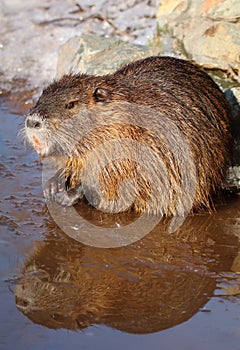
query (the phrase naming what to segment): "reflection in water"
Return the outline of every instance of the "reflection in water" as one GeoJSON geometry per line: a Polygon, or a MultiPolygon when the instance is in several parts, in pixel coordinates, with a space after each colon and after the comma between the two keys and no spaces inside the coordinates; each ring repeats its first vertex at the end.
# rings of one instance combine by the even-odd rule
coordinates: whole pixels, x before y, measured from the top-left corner
{"type": "MultiPolygon", "coordinates": [[[[151,333],[174,326],[187,320],[204,306],[213,293],[216,286],[218,273],[222,271],[230,271],[234,258],[237,253],[237,237],[227,233],[227,223],[216,226],[216,216],[195,216],[187,220],[178,232],[171,234],[167,233],[164,224],[158,226],[142,240],[125,247],[113,249],[102,249],[86,246],[69,238],[59,230],[57,231],[53,222],[49,223],[48,232],[43,242],[38,242],[26,259],[22,274],[15,288],[16,306],[30,319],[34,322],[52,328],[83,329],[94,324],[104,324],[117,329],[131,333],[151,333]]],[[[85,206],[85,215],[89,220],[96,221],[111,225],[111,220],[116,221],[116,217],[98,212],[85,206]]],[[[126,214],[118,218],[122,225],[126,214]]]]}

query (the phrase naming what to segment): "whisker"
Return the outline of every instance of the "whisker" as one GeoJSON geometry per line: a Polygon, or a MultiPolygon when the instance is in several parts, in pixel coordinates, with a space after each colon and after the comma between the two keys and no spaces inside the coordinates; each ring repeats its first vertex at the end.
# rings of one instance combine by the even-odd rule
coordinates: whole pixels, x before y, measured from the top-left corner
{"type": "Polygon", "coordinates": [[[18,138],[22,141],[23,141],[27,138],[26,137],[25,127],[22,127],[17,133],[17,138],[18,138]]]}

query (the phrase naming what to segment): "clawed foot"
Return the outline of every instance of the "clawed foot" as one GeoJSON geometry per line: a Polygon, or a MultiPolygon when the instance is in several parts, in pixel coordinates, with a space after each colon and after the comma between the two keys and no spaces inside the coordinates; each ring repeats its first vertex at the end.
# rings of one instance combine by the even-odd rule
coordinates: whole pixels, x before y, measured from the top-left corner
{"type": "Polygon", "coordinates": [[[83,196],[82,188],[81,185],[73,189],[67,190],[66,182],[65,178],[57,173],[57,174],[48,180],[44,186],[43,192],[45,197],[47,201],[52,202],[56,202],[61,205],[66,206],[71,206],[77,203],[83,196]]]}

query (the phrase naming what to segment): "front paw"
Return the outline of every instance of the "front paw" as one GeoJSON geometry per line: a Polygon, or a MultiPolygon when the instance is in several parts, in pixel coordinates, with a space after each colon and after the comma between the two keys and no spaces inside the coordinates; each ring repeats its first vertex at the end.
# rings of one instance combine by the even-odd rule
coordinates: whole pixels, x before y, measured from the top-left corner
{"type": "Polygon", "coordinates": [[[43,189],[44,197],[45,197],[47,201],[55,201],[55,199],[57,195],[58,194],[66,192],[66,183],[65,178],[57,173],[56,174],[56,175],[50,178],[44,185],[43,189]]]}
{"type": "Polygon", "coordinates": [[[45,183],[43,190],[44,195],[47,201],[51,202],[55,202],[63,206],[71,206],[77,203],[77,202],[84,197],[83,190],[81,184],[80,184],[74,188],[70,189],[66,188],[68,187],[68,183],[65,178],[62,174],[62,171],[59,171],[45,183]]]}
{"type": "Polygon", "coordinates": [[[59,204],[63,206],[67,206],[68,207],[74,205],[83,197],[81,191],[80,192],[78,188],[74,189],[72,189],[67,191],[59,192],[55,194],[55,201],[59,204]]]}

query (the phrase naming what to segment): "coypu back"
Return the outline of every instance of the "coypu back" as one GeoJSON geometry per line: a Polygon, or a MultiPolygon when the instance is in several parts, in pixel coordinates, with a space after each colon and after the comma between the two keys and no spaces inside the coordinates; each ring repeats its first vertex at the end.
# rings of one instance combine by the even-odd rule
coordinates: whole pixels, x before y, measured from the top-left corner
{"type": "Polygon", "coordinates": [[[85,195],[91,204],[102,210],[111,212],[124,211],[131,207],[138,212],[146,211],[166,215],[184,215],[194,208],[206,207],[211,210],[211,196],[221,186],[229,160],[232,139],[230,129],[230,109],[223,93],[207,74],[189,62],[169,57],[150,57],[124,66],[112,74],[101,76],[93,76],[84,74],[66,75],[46,88],[35,107],[30,112],[26,121],[26,128],[28,139],[35,149],[43,156],[51,157],[54,162],[60,161],[69,190],[81,188],[81,196],[85,195]]]}

